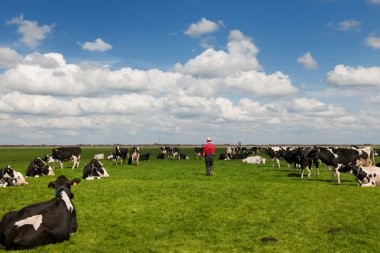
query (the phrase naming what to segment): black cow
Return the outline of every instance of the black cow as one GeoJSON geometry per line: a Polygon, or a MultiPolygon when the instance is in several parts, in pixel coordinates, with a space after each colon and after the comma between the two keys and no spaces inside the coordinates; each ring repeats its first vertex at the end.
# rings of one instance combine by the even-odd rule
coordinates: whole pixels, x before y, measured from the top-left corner
{"type": "Polygon", "coordinates": [[[161,152],[157,155],[157,159],[165,159],[165,154],[161,152]]]}
{"type": "Polygon", "coordinates": [[[29,164],[26,170],[26,176],[29,177],[50,176],[54,176],[55,175],[52,168],[44,162],[41,158],[38,157],[29,163],[29,164]]]}
{"type": "Polygon", "coordinates": [[[70,239],[70,234],[76,232],[78,227],[75,208],[71,200],[74,197],[71,191],[71,186],[79,183],[81,179],[75,178],[70,181],[64,175],[60,175],[56,180],[49,183],[47,187],[55,189],[55,197],[49,201],[37,203],[27,206],[18,211],[12,211],[5,214],[0,222],[0,244],[6,247],[6,249],[23,249],[32,248],[41,245],[60,242],[70,239]]]}
{"type": "Polygon", "coordinates": [[[196,147],[194,148],[195,154],[195,158],[196,160],[200,157],[204,158],[203,157],[203,147],[196,147]]]}
{"type": "Polygon", "coordinates": [[[302,148],[300,147],[288,147],[284,149],[282,153],[282,158],[288,163],[288,167],[289,169],[292,167],[297,168],[301,168],[301,164],[302,148]]]}
{"type": "Polygon", "coordinates": [[[248,154],[246,153],[235,153],[237,154],[232,154],[230,158],[233,159],[244,159],[248,157],[248,154]]]}
{"type": "Polygon", "coordinates": [[[140,154],[139,160],[142,161],[149,161],[150,159],[150,153],[146,153],[144,154],[140,154]]]}
{"type": "Polygon", "coordinates": [[[62,162],[67,161],[73,161],[73,165],[72,169],[77,168],[79,168],[80,159],[81,149],[80,147],[62,147],[58,148],[52,149],[52,157],[54,160],[54,168],[55,170],[56,163],[59,162],[62,170],[63,166],[62,162]]]}
{"type": "Polygon", "coordinates": [[[89,163],[84,166],[83,171],[83,179],[89,180],[98,179],[102,178],[109,177],[109,175],[101,162],[94,158],[89,163]]]}
{"type": "Polygon", "coordinates": [[[349,164],[356,164],[360,159],[360,155],[358,150],[348,148],[329,148],[319,147],[317,151],[318,151],[318,157],[327,167],[327,168],[333,172],[333,177],[337,179],[338,184],[340,184],[340,172],[347,172],[344,167],[349,164]]]}

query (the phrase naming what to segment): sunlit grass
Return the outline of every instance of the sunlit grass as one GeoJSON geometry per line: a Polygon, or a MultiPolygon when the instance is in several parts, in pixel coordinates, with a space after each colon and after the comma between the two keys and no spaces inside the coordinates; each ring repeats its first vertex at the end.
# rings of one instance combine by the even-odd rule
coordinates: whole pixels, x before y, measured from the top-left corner
{"type": "MultiPolygon", "coordinates": [[[[331,182],[331,173],[322,167],[320,177],[316,177],[314,171],[311,179],[300,179],[300,172],[296,170],[289,171],[284,162],[280,169],[272,167],[271,161],[265,165],[246,165],[237,160],[231,161],[215,161],[215,177],[205,177],[204,161],[194,159],[192,149],[181,148],[192,160],[155,160],[158,148],[153,149],[142,149],[142,152],[152,152],[151,161],[141,162],[139,166],[131,165],[115,165],[109,161],[103,161],[111,178],[92,181],[83,181],[72,189],[75,196],[73,201],[77,210],[79,227],[77,233],[66,242],[40,247],[26,252],[377,252],[379,247],[378,235],[380,231],[378,218],[380,213],[379,201],[380,188],[361,188],[356,186],[352,175],[343,174],[341,186],[331,182]],[[265,243],[260,241],[264,237],[276,238],[277,242],[265,243]]],[[[4,215],[7,211],[16,210],[35,202],[48,200],[53,197],[53,191],[46,186],[54,178],[45,177],[29,179],[29,186],[0,188],[0,215],[4,215]]],[[[50,149],[32,148],[21,149],[0,149],[0,164],[3,168],[7,164],[24,173],[28,162],[36,156],[50,153],[50,149]]],[[[112,152],[112,147],[106,148],[83,148],[81,167],[96,153],[103,152],[107,154],[112,152]]],[[[71,164],[65,162],[65,169],[55,169],[56,175],[64,174],[69,178],[82,176],[82,169],[71,169],[71,164]]]]}

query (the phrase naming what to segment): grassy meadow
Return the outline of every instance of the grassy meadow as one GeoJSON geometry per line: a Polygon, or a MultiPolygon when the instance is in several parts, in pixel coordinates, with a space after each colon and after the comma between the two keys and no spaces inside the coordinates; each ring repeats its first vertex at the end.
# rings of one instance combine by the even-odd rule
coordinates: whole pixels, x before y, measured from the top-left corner
{"type": "MultiPolygon", "coordinates": [[[[112,161],[102,160],[111,178],[82,182],[71,190],[75,196],[73,200],[78,216],[78,231],[66,242],[39,247],[25,252],[319,252],[380,252],[380,220],[380,188],[361,188],[356,185],[351,174],[342,174],[340,186],[332,182],[331,172],[321,165],[321,174],[318,178],[314,170],[311,178],[300,179],[300,171],[294,169],[290,171],[285,162],[281,161],[281,168],[274,168],[270,160],[264,165],[254,165],[242,164],[240,160],[224,161],[217,160],[218,154],[224,150],[219,148],[215,161],[215,177],[205,177],[205,166],[203,160],[195,160],[193,149],[182,147],[181,152],[190,156],[190,160],[156,160],[158,148],[141,148],[142,153],[151,152],[151,161],[141,161],[139,166],[125,164],[116,166],[112,161]]],[[[80,168],[72,170],[70,162],[64,163],[64,169],[55,169],[56,177],[28,178],[29,186],[0,188],[0,217],[10,210],[18,210],[27,205],[53,198],[54,191],[46,186],[62,173],[70,179],[82,176],[83,165],[89,161],[94,154],[101,153],[110,154],[114,147],[83,147],[80,168]]],[[[33,158],[51,153],[51,148],[23,148],[0,148],[0,168],[4,168],[8,164],[25,175],[26,166],[33,158]]]]}

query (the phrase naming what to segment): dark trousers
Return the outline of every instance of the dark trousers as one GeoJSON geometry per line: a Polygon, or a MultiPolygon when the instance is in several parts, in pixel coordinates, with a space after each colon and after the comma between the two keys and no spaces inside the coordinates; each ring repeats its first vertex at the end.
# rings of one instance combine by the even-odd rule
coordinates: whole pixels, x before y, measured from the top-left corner
{"type": "Polygon", "coordinates": [[[208,176],[212,176],[213,174],[213,154],[206,154],[205,157],[206,173],[208,176]]]}

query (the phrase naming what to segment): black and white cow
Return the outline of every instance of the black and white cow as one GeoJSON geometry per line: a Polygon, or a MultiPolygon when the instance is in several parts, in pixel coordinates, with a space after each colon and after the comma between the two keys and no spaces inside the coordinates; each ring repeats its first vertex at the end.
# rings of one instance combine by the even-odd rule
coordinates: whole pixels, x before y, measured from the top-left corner
{"type": "Polygon", "coordinates": [[[327,168],[333,172],[333,177],[337,179],[337,183],[340,184],[340,172],[347,172],[346,168],[343,167],[350,164],[355,164],[360,161],[360,155],[358,150],[349,148],[332,148],[318,147],[318,159],[322,161],[327,167],[327,168]]]}
{"type": "Polygon", "coordinates": [[[180,159],[179,154],[180,156],[180,152],[179,147],[173,147],[172,152],[172,154],[171,155],[173,160],[176,159],[180,159]]]}
{"type": "Polygon", "coordinates": [[[52,157],[54,160],[54,170],[57,162],[59,162],[62,170],[63,166],[62,162],[67,161],[73,161],[73,165],[72,169],[77,168],[79,168],[80,159],[81,149],[80,147],[62,147],[58,148],[52,149],[52,157]]]}
{"type": "Polygon", "coordinates": [[[251,154],[260,154],[261,147],[255,146],[253,148],[252,146],[249,150],[251,154]]]}
{"type": "Polygon", "coordinates": [[[183,154],[179,154],[178,157],[179,160],[189,160],[190,159],[188,155],[183,154]]]}
{"type": "Polygon", "coordinates": [[[231,160],[231,156],[233,155],[226,153],[221,153],[219,156],[219,160],[231,160]]]}
{"type": "Polygon", "coordinates": [[[376,166],[364,166],[351,163],[347,165],[342,167],[342,170],[349,171],[355,176],[355,179],[358,185],[359,186],[363,187],[367,187],[380,186],[380,167],[376,166]]]}
{"type": "Polygon", "coordinates": [[[6,249],[25,249],[47,244],[55,243],[69,240],[70,234],[76,232],[78,227],[75,207],[71,200],[74,197],[71,191],[71,186],[79,183],[81,179],[75,178],[70,181],[64,175],[60,175],[56,180],[49,183],[47,187],[55,189],[55,197],[49,201],[37,203],[27,206],[18,211],[12,211],[5,214],[0,222],[0,244],[6,247],[6,249]]]}
{"type": "Polygon", "coordinates": [[[375,158],[374,160],[375,153],[373,148],[368,146],[366,147],[361,148],[357,146],[353,146],[350,148],[357,150],[361,159],[366,160],[372,164],[369,165],[374,165],[375,163],[375,158]]]}
{"type": "Polygon", "coordinates": [[[271,147],[265,148],[265,153],[269,156],[273,163],[272,164],[273,168],[275,166],[275,162],[280,169],[280,158],[284,157],[283,156],[283,151],[285,150],[281,147],[277,146],[273,147],[271,147]]]}
{"type": "Polygon", "coordinates": [[[84,166],[83,171],[83,179],[90,180],[104,178],[109,177],[109,175],[101,162],[94,158],[88,163],[84,166]]]}
{"type": "Polygon", "coordinates": [[[203,159],[203,147],[196,147],[194,148],[195,154],[195,158],[197,161],[199,157],[202,157],[203,159]]]}
{"type": "Polygon", "coordinates": [[[44,162],[41,158],[38,157],[29,163],[29,164],[26,170],[26,176],[29,177],[50,176],[54,176],[55,175],[52,168],[44,162]]]}
{"type": "Polygon", "coordinates": [[[13,169],[9,164],[8,166],[0,170],[0,187],[14,186],[27,185],[28,185],[28,183],[25,179],[21,172],[18,172],[13,169]]]}
{"type": "Polygon", "coordinates": [[[124,160],[125,163],[125,160],[129,158],[129,155],[128,148],[125,148],[117,146],[116,148],[115,146],[115,150],[113,154],[106,159],[111,160],[116,159],[116,164],[117,166],[119,159],[120,161],[120,165],[122,165],[124,160]]]}
{"type": "Polygon", "coordinates": [[[160,148],[161,154],[162,152],[165,156],[165,158],[173,157],[172,156],[173,149],[171,147],[167,146],[163,147],[165,146],[161,146],[160,148]]]}
{"type": "Polygon", "coordinates": [[[130,153],[128,160],[128,164],[134,164],[139,165],[140,152],[138,147],[135,146],[131,148],[130,153]]]}

